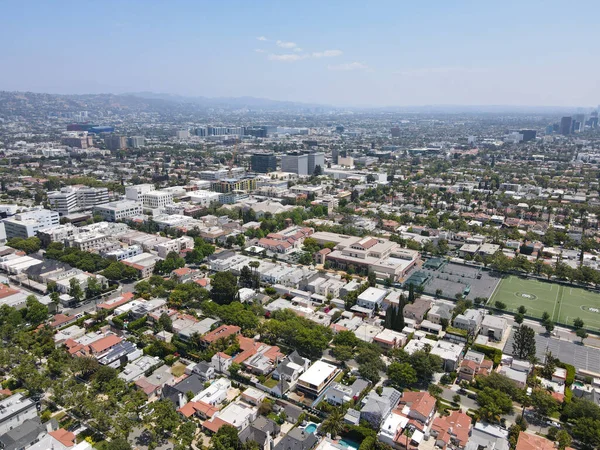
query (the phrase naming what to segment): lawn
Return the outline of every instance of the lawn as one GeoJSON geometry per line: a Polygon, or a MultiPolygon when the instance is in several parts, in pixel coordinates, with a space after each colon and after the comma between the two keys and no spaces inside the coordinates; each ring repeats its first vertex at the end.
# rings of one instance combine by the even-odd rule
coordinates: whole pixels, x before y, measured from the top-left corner
{"type": "Polygon", "coordinates": [[[514,313],[522,305],[527,308],[527,315],[541,319],[543,312],[548,312],[554,322],[563,324],[572,325],[575,318],[579,317],[585,322],[585,327],[594,330],[600,330],[600,294],[575,287],[563,286],[559,284],[513,276],[509,276],[501,281],[489,302],[492,306],[497,300],[507,305],[507,310],[514,313]]]}
{"type": "Polygon", "coordinates": [[[173,376],[178,377],[182,376],[185,372],[185,370],[186,366],[180,363],[177,363],[173,365],[171,369],[171,374],[172,372],[173,376]]]}

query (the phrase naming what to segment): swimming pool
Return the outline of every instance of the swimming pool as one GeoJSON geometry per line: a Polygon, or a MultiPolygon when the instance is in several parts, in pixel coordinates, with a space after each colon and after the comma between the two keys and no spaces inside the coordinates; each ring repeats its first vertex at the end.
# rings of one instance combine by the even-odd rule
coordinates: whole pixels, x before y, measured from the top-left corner
{"type": "Polygon", "coordinates": [[[305,426],[304,431],[308,433],[313,434],[315,433],[317,429],[317,425],[314,423],[310,423],[305,426]]]}
{"type": "Polygon", "coordinates": [[[359,444],[351,440],[347,439],[340,439],[338,442],[341,446],[346,448],[349,450],[356,450],[359,448],[359,444]]]}

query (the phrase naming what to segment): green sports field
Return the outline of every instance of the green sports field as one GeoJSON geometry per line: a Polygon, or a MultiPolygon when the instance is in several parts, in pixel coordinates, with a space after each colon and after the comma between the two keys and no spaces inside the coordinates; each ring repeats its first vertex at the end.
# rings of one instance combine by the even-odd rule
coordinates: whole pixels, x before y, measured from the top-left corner
{"type": "Polygon", "coordinates": [[[527,307],[527,315],[534,317],[541,318],[544,312],[548,312],[555,323],[572,325],[575,318],[579,317],[585,322],[585,328],[600,331],[600,294],[579,288],[566,286],[532,279],[527,279],[514,276],[510,276],[501,280],[489,302],[492,306],[497,300],[506,303],[508,312],[516,312],[520,305],[527,307]]]}

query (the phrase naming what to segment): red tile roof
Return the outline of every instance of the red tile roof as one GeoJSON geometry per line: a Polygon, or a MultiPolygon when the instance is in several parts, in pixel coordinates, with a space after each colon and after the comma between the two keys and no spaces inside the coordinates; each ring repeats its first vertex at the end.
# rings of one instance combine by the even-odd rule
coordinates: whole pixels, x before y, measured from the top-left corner
{"type": "Polygon", "coordinates": [[[227,325],[222,325],[216,329],[206,334],[202,339],[205,342],[210,344],[218,339],[230,336],[236,334],[240,334],[241,328],[237,326],[227,325]]]}
{"type": "Polygon", "coordinates": [[[108,335],[90,344],[91,350],[95,353],[99,353],[108,349],[112,347],[122,341],[121,337],[114,335],[108,335]]]}
{"type": "Polygon", "coordinates": [[[516,450],[554,450],[555,448],[553,442],[543,437],[531,434],[521,431],[519,435],[516,447],[516,450]]]}
{"type": "Polygon", "coordinates": [[[70,447],[75,445],[75,434],[64,429],[60,428],[55,431],[48,432],[52,437],[57,440],[66,447],[70,447]]]}

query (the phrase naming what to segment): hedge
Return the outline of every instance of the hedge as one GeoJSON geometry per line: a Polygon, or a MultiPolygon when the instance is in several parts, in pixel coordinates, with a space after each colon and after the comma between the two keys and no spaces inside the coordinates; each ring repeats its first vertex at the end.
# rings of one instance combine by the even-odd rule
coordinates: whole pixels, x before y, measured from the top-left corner
{"type": "Polygon", "coordinates": [[[479,344],[473,344],[471,348],[475,351],[482,353],[493,361],[494,367],[496,367],[500,364],[502,356],[502,350],[479,344]]]}
{"type": "Polygon", "coordinates": [[[567,373],[565,383],[566,386],[570,386],[574,382],[576,373],[576,368],[572,365],[561,362],[558,362],[556,365],[561,368],[566,369],[567,373]]]}

